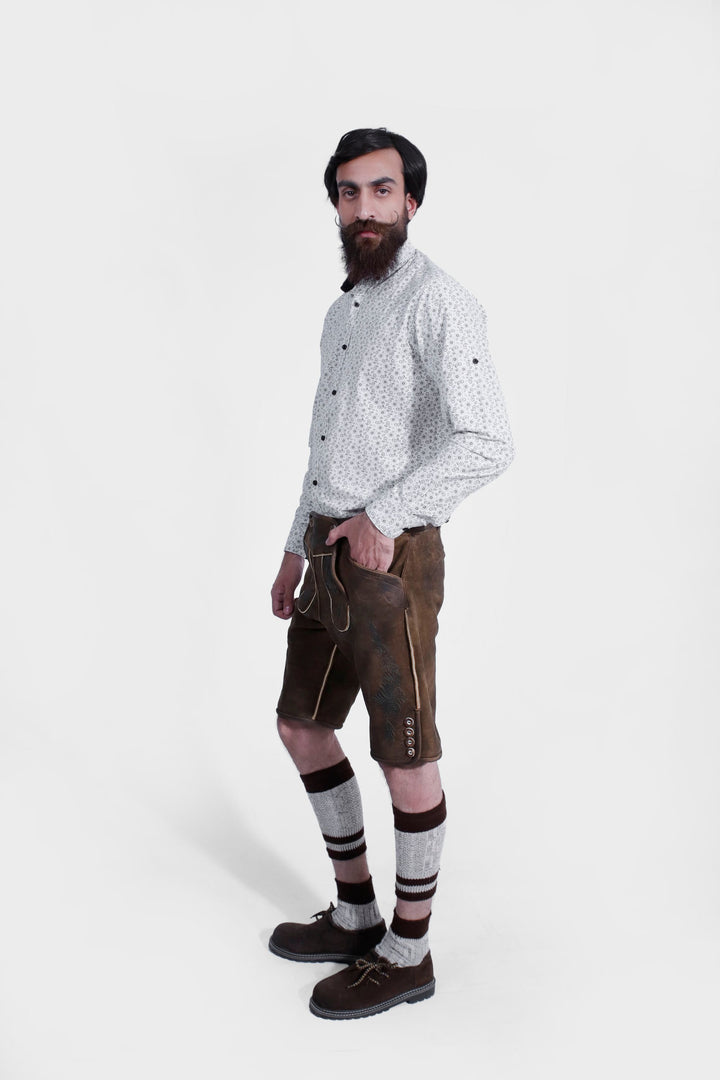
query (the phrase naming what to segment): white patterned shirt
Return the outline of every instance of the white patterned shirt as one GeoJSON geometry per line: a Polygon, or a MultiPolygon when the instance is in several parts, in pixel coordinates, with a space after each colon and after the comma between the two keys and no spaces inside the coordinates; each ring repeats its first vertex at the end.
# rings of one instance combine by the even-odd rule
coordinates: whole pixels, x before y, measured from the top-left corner
{"type": "Polygon", "coordinates": [[[344,519],[364,511],[381,532],[392,539],[411,526],[444,524],[464,498],[499,475],[512,462],[514,451],[505,406],[488,347],[485,310],[469,292],[405,240],[389,273],[380,281],[365,280],[346,290],[331,306],[325,318],[321,341],[321,372],[314,403],[309,443],[310,455],[300,501],[285,548],[304,556],[303,539],[310,512],[344,519]]]}

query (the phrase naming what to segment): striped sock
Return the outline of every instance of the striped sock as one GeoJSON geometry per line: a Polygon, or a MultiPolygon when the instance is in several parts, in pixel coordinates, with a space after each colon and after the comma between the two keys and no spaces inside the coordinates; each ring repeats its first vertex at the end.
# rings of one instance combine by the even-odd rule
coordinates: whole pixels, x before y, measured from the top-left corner
{"type": "MultiPolygon", "coordinates": [[[[330,860],[342,862],[354,859],[366,852],[362,805],[358,783],[348,758],[328,768],[300,775],[319,824],[330,860]]],[[[338,903],[331,917],[335,924],[349,930],[369,928],[380,922],[381,916],[376,902],[371,876],[362,883],[338,882],[338,903]]]]}
{"type": "Polygon", "coordinates": [[[332,914],[332,921],[337,925],[348,930],[368,929],[378,924],[381,920],[381,915],[375,897],[372,877],[368,877],[366,881],[358,883],[348,883],[336,879],[338,900],[336,909],[332,914]]]}
{"type": "MultiPolygon", "coordinates": [[[[406,813],[393,806],[395,826],[396,861],[396,897],[402,901],[419,902],[431,900],[436,891],[442,848],[445,834],[446,804],[444,793],[441,802],[430,810],[413,814],[406,813]]],[[[401,918],[396,911],[390,927],[376,950],[382,956],[403,966],[415,966],[421,962],[429,950],[429,916],[416,919],[401,918]]]]}

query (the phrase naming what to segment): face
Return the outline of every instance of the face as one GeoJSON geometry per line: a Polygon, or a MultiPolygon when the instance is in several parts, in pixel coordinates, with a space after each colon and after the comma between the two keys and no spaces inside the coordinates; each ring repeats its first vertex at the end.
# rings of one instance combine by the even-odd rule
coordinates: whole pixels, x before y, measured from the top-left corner
{"type": "MultiPolygon", "coordinates": [[[[336,173],[339,196],[337,211],[341,226],[347,226],[356,221],[370,222],[375,221],[391,225],[406,216],[409,221],[416,213],[417,203],[411,195],[405,194],[402,160],[398,151],[391,147],[375,151],[352,160],[339,166],[336,173]]],[[[359,239],[373,242],[372,224],[367,230],[359,234],[359,239]]]]}
{"type": "Polygon", "coordinates": [[[413,196],[405,193],[402,160],[395,148],[387,148],[361,156],[338,167],[336,174],[339,195],[337,209],[346,268],[349,279],[355,283],[365,278],[382,279],[392,266],[398,250],[407,238],[407,224],[416,212],[417,204],[413,196]]]}

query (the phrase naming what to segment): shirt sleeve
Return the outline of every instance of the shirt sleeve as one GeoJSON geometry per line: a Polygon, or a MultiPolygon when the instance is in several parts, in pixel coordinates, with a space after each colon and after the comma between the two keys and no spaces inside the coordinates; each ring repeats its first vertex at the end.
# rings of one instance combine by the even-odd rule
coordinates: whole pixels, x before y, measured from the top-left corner
{"type": "Polygon", "coordinates": [[[295,513],[289,535],[286,541],[284,550],[297,554],[304,558],[306,557],[304,546],[304,538],[308,523],[310,508],[307,489],[310,482],[310,470],[308,467],[303,483],[299,505],[295,513]]]}
{"type": "Polygon", "coordinates": [[[432,455],[369,503],[365,511],[378,529],[388,537],[395,538],[406,528],[426,524],[441,525],[447,521],[456,507],[469,495],[501,474],[514,459],[514,447],[503,396],[491,357],[487,335],[485,311],[475,298],[461,286],[451,280],[436,284],[419,303],[415,323],[416,344],[421,363],[425,365],[437,389],[437,405],[443,419],[445,436],[432,455]]]}

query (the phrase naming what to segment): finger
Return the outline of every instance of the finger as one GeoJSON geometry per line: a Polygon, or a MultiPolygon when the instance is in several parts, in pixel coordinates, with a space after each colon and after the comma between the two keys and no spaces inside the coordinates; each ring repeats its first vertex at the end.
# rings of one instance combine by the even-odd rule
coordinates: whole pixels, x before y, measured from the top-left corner
{"type": "Polygon", "coordinates": [[[288,619],[293,614],[294,608],[294,587],[285,585],[280,588],[278,599],[278,614],[280,618],[288,619]]]}
{"type": "Polygon", "coordinates": [[[285,588],[277,587],[272,590],[272,607],[273,613],[279,617],[284,617],[285,588]]]}
{"type": "Polygon", "coordinates": [[[354,519],[349,519],[332,528],[328,534],[326,541],[327,544],[331,545],[341,538],[346,537],[349,539],[349,530],[350,522],[354,519]]]}

